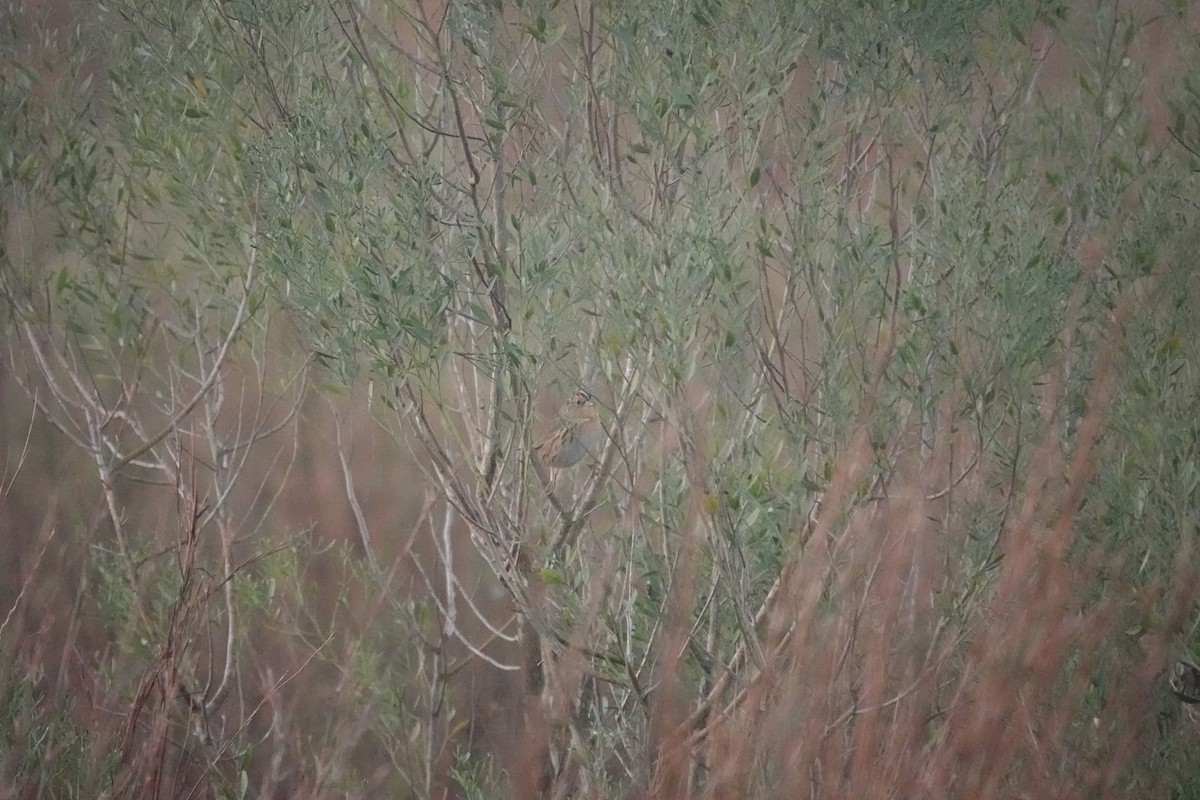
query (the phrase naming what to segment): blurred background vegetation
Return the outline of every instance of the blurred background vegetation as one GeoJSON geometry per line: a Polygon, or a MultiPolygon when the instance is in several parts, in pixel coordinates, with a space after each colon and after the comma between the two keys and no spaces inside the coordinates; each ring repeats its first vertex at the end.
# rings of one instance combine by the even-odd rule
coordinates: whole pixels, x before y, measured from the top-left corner
{"type": "Polygon", "coordinates": [[[702,0],[580,2],[27,2],[6,6],[0,51],[0,445],[0,797],[1200,797],[1200,488],[1200,10],[1191,2],[819,2],[702,0]],[[576,389],[598,398],[606,444],[578,466],[547,474],[528,455],[576,389]]]}

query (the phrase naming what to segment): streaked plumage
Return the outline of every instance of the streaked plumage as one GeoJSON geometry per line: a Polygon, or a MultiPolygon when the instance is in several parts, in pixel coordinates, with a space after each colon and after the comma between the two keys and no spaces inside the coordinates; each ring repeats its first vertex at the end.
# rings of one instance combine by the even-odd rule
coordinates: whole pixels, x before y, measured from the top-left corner
{"type": "Polygon", "coordinates": [[[586,391],[576,391],[559,412],[563,425],[535,446],[535,453],[540,462],[549,468],[560,469],[570,467],[578,463],[589,453],[595,454],[603,439],[603,430],[593,399],[586,391]]]}

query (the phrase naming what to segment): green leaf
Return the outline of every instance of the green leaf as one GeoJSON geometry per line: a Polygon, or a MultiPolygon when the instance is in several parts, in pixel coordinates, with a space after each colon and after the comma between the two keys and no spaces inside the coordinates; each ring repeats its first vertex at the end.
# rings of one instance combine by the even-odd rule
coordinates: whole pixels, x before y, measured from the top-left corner
{"type": "Polygon", "coordinates": [[[30,153],[23,159],[16,172],[18,179],[25,180],[31,174],[37,163],[36,154],[30,153]]]}
{"type": "Polygon", "coordinates": [[[558,25],[548,31],[550,32],[542,38],[542,44],[548,47],[556,45],[560,41],[564,34],[566,29],[566,25],[558,25]]]}
{"type": "Polygon", "coordinates": [[[692,94],[686,89],[679,85],[674,85],[670,91],[670,100],[672,105],[683,110],[692,110],[695,104],[695,100],[692,94]]]}
{"type": "Polygon", "coordinates": [[[564,575],[561,571],[548,567],[541,568],[538,574],[543,583],[550,585],[565,585],[566,581],[564,575]]]}

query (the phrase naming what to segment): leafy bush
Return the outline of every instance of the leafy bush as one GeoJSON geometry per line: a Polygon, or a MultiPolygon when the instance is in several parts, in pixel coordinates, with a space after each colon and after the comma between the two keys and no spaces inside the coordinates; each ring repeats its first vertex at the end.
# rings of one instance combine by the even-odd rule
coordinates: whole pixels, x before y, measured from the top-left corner
{"type": "Polygon", "coordinates": [[[17,552],[5,585],[2,785],[54,796],[747,797],[1194,795],[1196,716],[1169,691],[1176,660],[1195,660],[1199,293],[1196,278],[1200,88],[1184,7],[1156,13],[1102,6],[1087,15],[1048,4],[744,4],[700,0],[684,5],[471,4],[118,3],[86,10],[79,26],[15,15],[6,30],[0,167],[7,185],[3,261],[6,463],[1,506],[17,552]],[[552,410],[578,388],[598,398],[605,444],[574,468],[549,472],[530,453],[558,423],[552,410]]]}

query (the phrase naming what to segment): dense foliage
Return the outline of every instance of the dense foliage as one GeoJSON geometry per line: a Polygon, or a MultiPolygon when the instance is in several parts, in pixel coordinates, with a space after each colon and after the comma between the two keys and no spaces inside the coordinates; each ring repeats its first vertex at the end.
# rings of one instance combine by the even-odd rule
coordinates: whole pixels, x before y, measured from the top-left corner
{"type": "Polygon", "coordinates": [[[1198,717],[1172,693],[1171,675],[1199,666],[1200,284],[1200,24],[1186,4],[1081,8],[1029,3],[577,2],[332,3],[167,1],[80,7],[80,24],[11,8],[0,53],[4,448],[0,512],[13,552],[0,593],[0,796],[701,797],[1197,796],[1198,717]],[[605,445],[574,468],[548,471],[529,456],[573,390],[598,398],[605,445]]]}

